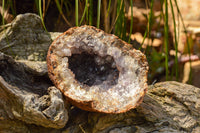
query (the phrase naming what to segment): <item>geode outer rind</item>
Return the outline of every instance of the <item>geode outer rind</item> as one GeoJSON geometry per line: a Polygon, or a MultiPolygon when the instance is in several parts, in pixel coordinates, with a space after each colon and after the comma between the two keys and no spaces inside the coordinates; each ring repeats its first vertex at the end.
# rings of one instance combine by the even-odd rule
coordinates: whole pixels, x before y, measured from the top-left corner
{"type": "MultiPolygon", "coordinates": [[[[148,64],[145,55],[140,52],[139,50],[135,50],[131,45],[121,40],[114,35],[108,34],[97,28],[90,26],[83,26],[71,28],[54,40],[49,49],[47,57],[47,61],[49,77],[57,88],[60,89],[70,102],[76,106],[84,110],[99,112],[110,113],[120,113],[125,112],[139,105],[142,101],[145,94],[147,90],[147,80],[148,64]],[[72,55],[77,54],[81,54],[83,53],[87,53],[91,55],[93,54],[99,57],[104,63],[108,61],[109,62],[116,67],[119,72],[116,84],[110,84],[109,78],[99,84],[95,84],[100,79],[95,79],[95,83],[93,85],[89,86],[79,81],[75,78],[76,76],[73,72],[69,67],[69,59],[72,55]],[[115,61],[107,60],[107,57],[112,57],[115,61]]],[[[113,75],[111,73],[108,77],[113,75]]],[[[79,70],[78,74],[81,73],[79,70]]]]}

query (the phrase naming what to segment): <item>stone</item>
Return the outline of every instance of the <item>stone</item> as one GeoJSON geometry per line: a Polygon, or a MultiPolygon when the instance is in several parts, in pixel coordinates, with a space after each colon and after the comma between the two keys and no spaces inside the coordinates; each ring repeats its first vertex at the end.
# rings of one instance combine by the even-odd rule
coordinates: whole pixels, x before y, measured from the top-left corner
{"type": "Polygon", "coordinates": [[[118,113],[125,112],[137,106],[141,103],[147,88],[147,78],[148,64],[145,55],[138,50],[136,50],[128,44],[113,35],[107,34],[100,30],[90,26],[84,26],[71,28],[56,39],[50,46],[47,57],[47,61],[49,76],[52,81],[57,88],[60,89],[70,102],[76,106],[84,110],[108,113],[118,113]]]}

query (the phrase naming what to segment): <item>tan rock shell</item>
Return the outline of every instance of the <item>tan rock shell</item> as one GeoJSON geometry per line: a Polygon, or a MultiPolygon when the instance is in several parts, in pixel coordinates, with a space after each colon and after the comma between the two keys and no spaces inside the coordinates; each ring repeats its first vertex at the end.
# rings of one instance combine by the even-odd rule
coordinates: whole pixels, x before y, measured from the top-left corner
{"type": "MultiPolygon", "coordinates": [[[[51,45],[48,52],[47,60],[49,77],[57,88],[60,89],[70,102],[76,106],[84,110],[99,112],[110,113],[120,113],[125,112],[135,107],[141,103],[144,96],[147,90],[147,80],[148,64],[145,55],[140,52],[139,50],[135,50],[131,45],[121,40],[114,35],[108,34],[94,27],[85,25],[85,26],[71,28],[64,33],[59,36],[51,45]],[[77,79],[77,75],[82,74],[85,79],[87,75],[91,76],[92,73],[86,72],[86,75],[80,67],[74,68],[75,64],[71,68],[70,63],[73,55],[80,55],[74,63],[78,63],[83,62],[81,65],[87,64],[89,57],[87,59],[83,58],[83,53],[87,53],[90,56],[96,56],[93,58],[100,58],[103,62],[103,64],[114,64],[115,68],[106,69],[106,72],[100,75],[95,75],[92,80],[94,81],[89,85],[82,82],[77,79]],[[113,81],[113,75],[115,73],[118,77],[114,79],[116,82],[113,84],[109,83],[112,81],[107,77],[111,77],[113,81]],[[77,72],[74,72],[74,69],[81,69],[77,72]],[[107,62],[107,57],[112,57],[112,61],[110,58],[107,62]],[[97,81],[101,81],[98,84],[97,81]]],[[[84,66],[86,69],[92,67],[91,69],[95,69],[96,66],[101,66],[101,64],[96,63],[95,68],[93,65],[89,59],[91,65],[84,66]]]]}

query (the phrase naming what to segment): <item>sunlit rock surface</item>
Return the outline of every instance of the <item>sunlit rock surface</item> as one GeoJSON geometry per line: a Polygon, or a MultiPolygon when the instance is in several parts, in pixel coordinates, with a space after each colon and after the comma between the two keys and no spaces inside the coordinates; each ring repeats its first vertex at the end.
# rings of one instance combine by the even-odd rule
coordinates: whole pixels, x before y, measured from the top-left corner
{"type": "Polygon", "coordinates": [[[135,107],[140,104],[147,89],[147,78],[148,64],[145,56],[140,51],[133,48],[128,44],[113,35],[107,34],[100,30],[90,26],[82,26],[69,29],[69,30],[58,37],[52,44],[49,49],[47,59],[49,75],[56,87],[60,89],[69,100],[75,105],[85,110],[95,111],[109,113],[119,113],[127,111],[135,107]]]}

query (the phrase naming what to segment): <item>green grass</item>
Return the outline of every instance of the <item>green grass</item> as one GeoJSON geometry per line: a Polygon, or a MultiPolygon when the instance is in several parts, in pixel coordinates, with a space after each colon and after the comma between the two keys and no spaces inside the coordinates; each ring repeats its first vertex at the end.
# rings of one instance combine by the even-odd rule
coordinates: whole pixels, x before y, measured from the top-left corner
{"type": "Polygon", "coordinates": [[[60,3],[59,0],[55,0],[56,5],[60,14],[66,23],[67,24],[70,26],[72,26],[63,13],[63,11],[60,3]]]}
{"type": "Polygon", "coordinates": [[[109,2],[107,12],[106,16],[107,18],[110,10],[111,4],[111,2],[112,0],[109,0],[109,2]]]}
{"type": "Polygon", "coordinates": [[[190,69],[189,83],[191,83],[191,77],[192,79],[191,74],[191,69],[192,71],[191,66],[191,57],[190,59],[191,55],[190,45],[187,35],[187,30],[184,24],[183,18],[181,13],[179,9],[179,7],[177,3],[177,0],[174,0],[177,10],[178,13],[181,19],[181,20],[184,30],[186,38],[187,48],[188,51],[187,51],[189,55],[190,69]]]}
{"type": "Polygon", "coordinates": [[[101,0],[98,0],[97,14],[97,26],[95,27],[99,28],[100,23],[100,19],[101,5],[101,0]]]}
{"type": "Polygon", "coordinates": [[[124,21],[125,17],[124,6],[124,0],[117,0],[117,15],[116,17],[112,28],[115,27],[114,32],[114,34],[118,36],[119,38],[123,39],[124,37],[124,33],[123,29],[124,30],[126,25],[125,25],[126,23],[124,21]]]}
{"type": "Polygon", "coordinates": [[[152,24],[153,24],[153,10],[154,0],[152,0],[150,4],[150,9],[149,16],[146,18],[148,18],[148,22],[147,27],[145,31],[144,37],[141,45],[140,48],[141,50],[143,43],[144,45],[144,42],[148,34],[148,39],[150,37],[152,24]]]}
{"type": "Polygon", "coordinates": [[[44,23],[42,11],[42,4],[41,0],[39,0],[39,13],[42,23],[43,26],[46,32],[48,32],[44,23]]]}
{"type": "Polygon", "coordinates": [[[93,0],[89,0],[89,13],[88,11],[89,23],[87,24],[92,25],[93,25],[93,0]]]}
{"type": "Polygon", "coordinates": [[[76,26],[79,26],[78,13],[78,0],[75,0],[75,18],[76,26]]]}
{"type": "Polygon", "coordinates": [[[166,80],[168,80],[169,73],[168,66],[168,48],[169,44],[168,39],[169,39],[168,34],[169,34],[168,19],[168,1],[166,0],[164,0],[165,11],[164,20],[165,25],[164,26],[164,38],[165,52],[165,67],[166,71],[165,69],[166,76],[166,80]]]}
{"type": "MultiPolygon", "coordinates": [[[[85,18],[86,13],[88,12],[88,0],[85,0],[85,8],[84,8],[84,11],[81,20],[80,20],[80,26],[82,23],[84,18],[85,18]]],[[[86,18],[88,18],[86,17],[86,18]]],[[[88,19],[86,21],[88,20],[88,19]]]]}
{"type": "Polygon", "coordinates": [[[2,3],[2,25],[5,25],[4,15],[4,11],[5,7],[4,9],[5,5],[5,0],[3,0],[2,3]]]}
{"type": "Polygon", "coordinates": [[[130,29],[128,42],[129,44],[131,40],[131,36],[133,27],[133,2],[134,1],[130,0],[131,10],[131,18],[130,29]]]}
{"type": "Polygon", "coordinates": [[[175,18],[174,11],[172,3],[172,0],[170,0],[170,3],[173,20],[174,30],[174,37],[175,51],[176,52],[175,55],[175,72],[176,80],[178,81],[179,76],[178,71],[178,45],[177,38],[177,34],[176,27],[177,29],[176,24],[175,18]]]}

